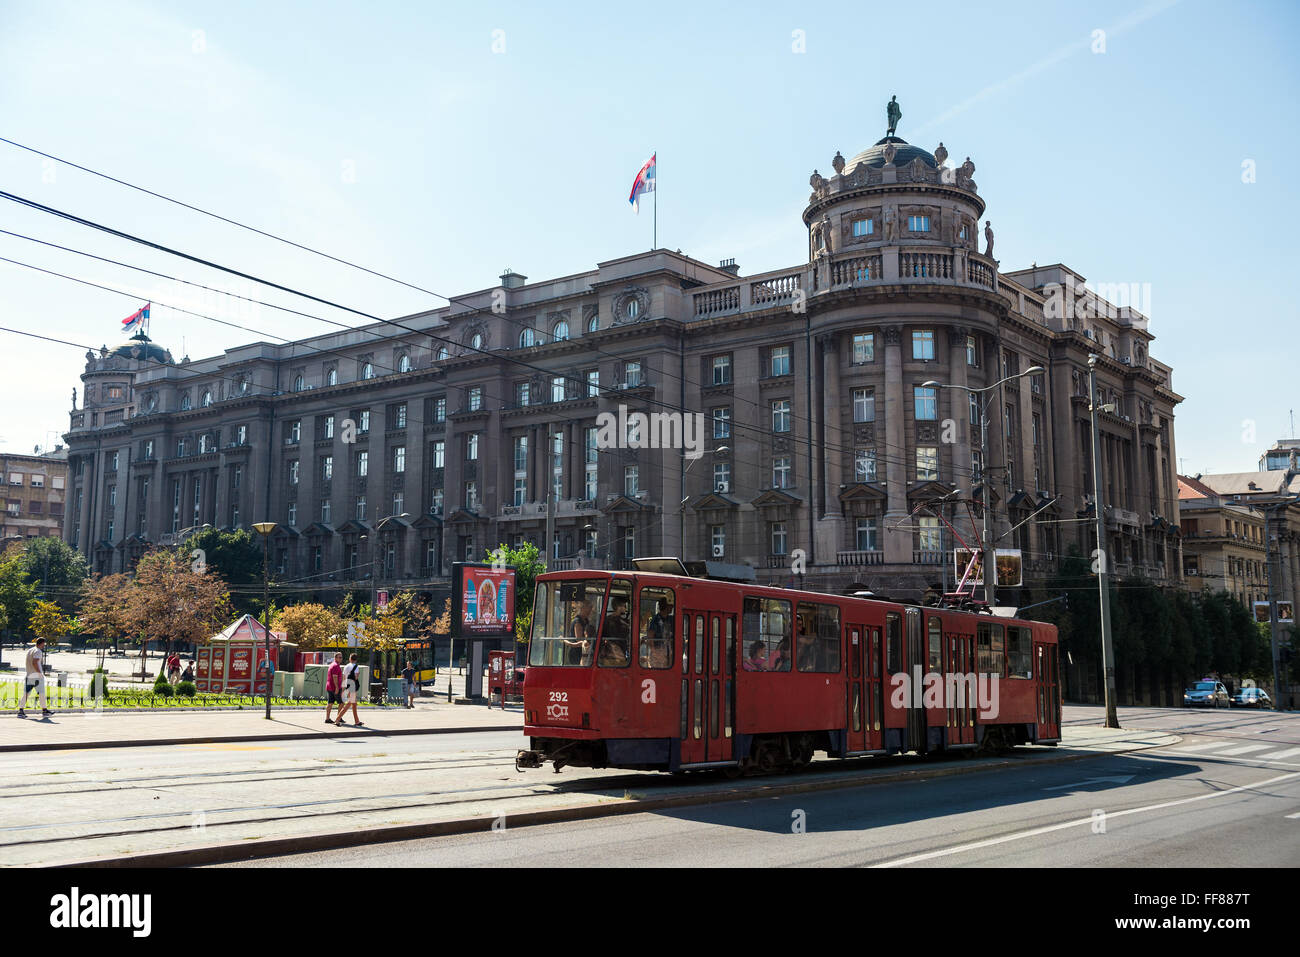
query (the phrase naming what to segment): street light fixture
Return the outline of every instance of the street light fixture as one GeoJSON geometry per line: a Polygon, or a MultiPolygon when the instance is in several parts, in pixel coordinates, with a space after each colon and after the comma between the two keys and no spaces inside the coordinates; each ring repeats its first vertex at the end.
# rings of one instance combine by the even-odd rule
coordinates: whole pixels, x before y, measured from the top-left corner
{"type": "Polygon", "coordinates": [[[271,662],[269,592],[269,538],[278,526],[276,522],[259,522],[251,527],[262,536],[264,556],[263,571],[264,593],[264,645],[267,669],[265,689],[265,719],[271,720],[270,706],[271,688],[273,673],[271,662]]]}
{"type": "Polygon", "coordinates": [[[1109,584],[1109,555],[1106,547],[1104,511],[1102,501],[1102,485],[1100,473],[1101,447],[1097,416],[1098,411],[1115,412],[1114,403],[1097,403],[1096,369],[1097,355],[1089,355],[1089,407],[1092,436],[1092,457],[1094,512],[1096,529],[1103,675],[1104,679],[1105,727],[1119,728],[1115,699],[1116,695],[1111,630],[1109,584]]]}
{"type": "MultiPolygon", "coordinates": [[[[983,487],[982,520],[982,555],[981,560],[985,603],[991,610],[995,599],[994,577],[996,570],[990,526],[990,515],[992,507],[992,499],[989,475],[990,470],[987,427],[987,412],[989,404],[995,396],[991,395],[983,403],[980,410],[981,482],[983,487]]],[[[941,388],[956,389],[977,395],[995,390],[1004,383],[1013,379],[1039,374],[1045,371],[1043,367],[1035,365],[1017,374],[1005,377],[985,387],[977,388],[963,385],[947,384],[932,380],[922,383],[922,388],[941,388]]]]}

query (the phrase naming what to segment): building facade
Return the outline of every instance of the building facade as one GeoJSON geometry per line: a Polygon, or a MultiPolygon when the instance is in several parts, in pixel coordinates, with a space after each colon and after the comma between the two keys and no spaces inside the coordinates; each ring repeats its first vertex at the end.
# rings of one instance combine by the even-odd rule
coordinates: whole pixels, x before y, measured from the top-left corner
{"type": "Polygon", "coordinates": [[[67,491],[67,453],[60,445],[54,451],[42,454],[22,455],[8,454],[1,456],[6,493],[5,511],[0,523],[0,538],[3,542],[41,536],[62,537],[67,491]]]}
{"type": "Polygon", "coordinates": [[[86,355],[84,408],[72,410],[69,441],[74,507],[65,534],[100,573],[125,568],[151,544],[174,541],[196,526],[277,521],[271,562],[284,580],[440,582],[454,559],[479,558],[498,542],[536,541],[558,566],[626,567],[632,557],[664,554],[752,565],[760,581],[913,596],[951,580],[954,539],[938,516],[948,515],[965,541],[973,542],[970,515],[989,500],[996,546],[1022,549],[1027,587],[1047,580],[1066,548],[1092,551],[1088,357],[1097,355],[1099,399],[1116,409],[1099,415],[1109,547],[1121,572],[1176,582],[1181,570],[1171,369],[1149,356],[1150,333],[1139,309],[1084,287],[1082,277],[1062,265],[1000,272],[988,222],[978,243],[985,203],[973,178],[974,164],[949,165],[942,143],[933,154],[890,135],[848,160],[836,153],[829,179],[814,171],[801,226],[808,238],[807,262],[743,278],[733,261],[713,266],[665,248],[607,261],[584,273],[534,283],[508,269],[498,286],[459,295],[445,308],[283,345],[251,342],[215,357],[178,363],[147,339],[86,355]],[[553,503],[553,536],[546,542],[547,498],[553,503]]]}

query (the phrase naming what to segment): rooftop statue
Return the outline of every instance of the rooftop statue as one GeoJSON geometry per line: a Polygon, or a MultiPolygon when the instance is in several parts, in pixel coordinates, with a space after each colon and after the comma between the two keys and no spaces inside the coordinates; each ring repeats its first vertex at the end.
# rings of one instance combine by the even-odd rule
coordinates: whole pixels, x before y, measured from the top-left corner
{"type": "Polygon", "coordinates": [[[898,105],[895,94],[891,99],[887,106],[888,129],[887,136],[895,136],[897,125],[901,116],[901,107],[898,105]]]}

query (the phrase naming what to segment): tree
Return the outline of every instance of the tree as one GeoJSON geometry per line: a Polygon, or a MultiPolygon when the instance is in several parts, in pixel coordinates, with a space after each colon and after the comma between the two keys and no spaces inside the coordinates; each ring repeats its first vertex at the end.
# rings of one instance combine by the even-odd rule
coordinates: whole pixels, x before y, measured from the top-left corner
{"type": "Polygon", "coordinates": [[[207,570],[215,571],[226,583],[232,595],[232,603],[237,614],[253,614],[260,619],[264,612],[262,605],[264,556],[260,538],[244,528],[231,532],[215,528],[206,528],[188,537],[178,549],[192,566],[205,565],[207,570]]]}
{"type": "Polygon", "coordinates": [[[131,633],[137,636],[145,647],[150,640],[160,643],[165,654],[170,652],[173,642],[203,643],[229,623],[233,612],[225,581],[211,569],[200,572],[192,569],[190,556],[168,549],[157,549],[144,555],[137,565],[132,599],[128,604],[131,633]]]}
{"type": "Polygon", "coordinates": [[[64,613],[70,613],[75,607],[88,574],[88,567],[84,557],[61,539],[47,536],[27,539],[16,548],[20,555],[21,564],[31,582],[43,598],[56,601],[64,613]]]}
{"type": "Polygon", "coordinates": [[[537,545],[531,542],[526,542],[517,548],[513,548],[503,543],[495,550],[487,553],[486,560],[514,567],[516,574],[515,605],[516,640],[522,643],[527,641],[533,605],[536,576],[546,570],[537,545]]]}
{"type": "Polygon", "coordinates": [[[331,645],[346,631],[345,622],[331,609],[317,603],[303,603],[283,608],[273,620],[273,630],[284,630],[288,641],[295,643],[303,650],[317,649],[331,645]]]}
{"type": "Polygon", "coordinates": [[[82,630],[97,637],[91,639],[99,648],[99,668],[103,668],[108,645],[119,638],[129,635],[133,627],[130,607],[133,597],[134,583],[129,575],[119,573],[107,576],[98,576],[87,581],[82,587],[79,609],[82,630]]]}
{"type": "Polygon", "coordinates": [[[57,641],[58,638],[72,630],[72,621],[62,613],[58,604],[50,601],[36,600],[33,604],[33,609],[30,619],[31,630],[39,637],[44,638],[48,641],[57,641]]]}
{"type": "Polygon", "coordinates": [[[364,630],[358,639],[361,647],[373,651],[384,651],[399,649],[405,630],[406,620],[402,612],[389,609],[364,619],[364,630]]]}
{"type": "Polygon", "coordinates": [[[23,628],[29,622],[35,597],[35,589],[24,566],[21,544],[8,549],[0,559],[0,605],[4,610],[6,623],[12,628],[23,628]]]}

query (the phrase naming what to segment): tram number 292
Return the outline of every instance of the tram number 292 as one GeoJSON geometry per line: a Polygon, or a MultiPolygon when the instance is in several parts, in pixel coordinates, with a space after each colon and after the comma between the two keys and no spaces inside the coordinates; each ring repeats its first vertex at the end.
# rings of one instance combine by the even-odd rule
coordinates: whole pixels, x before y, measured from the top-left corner
{"type": "Polygon", "coordinates": [[[568,693],[563,691],[551,691],[549,694],[549,700],[552,702],[568,702],[568,693]]]}

